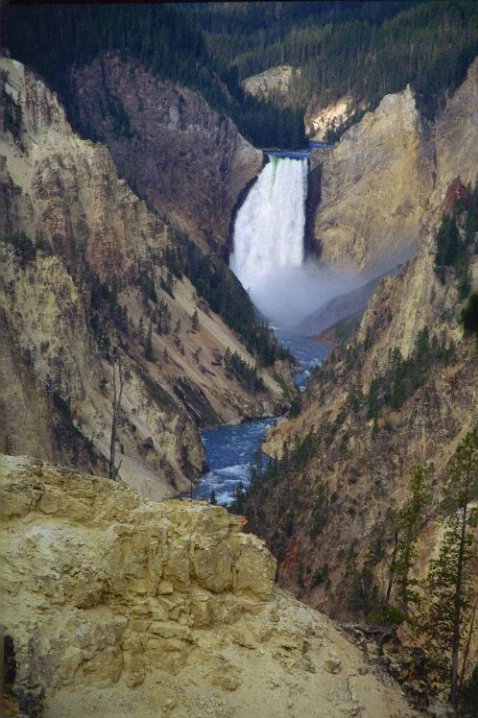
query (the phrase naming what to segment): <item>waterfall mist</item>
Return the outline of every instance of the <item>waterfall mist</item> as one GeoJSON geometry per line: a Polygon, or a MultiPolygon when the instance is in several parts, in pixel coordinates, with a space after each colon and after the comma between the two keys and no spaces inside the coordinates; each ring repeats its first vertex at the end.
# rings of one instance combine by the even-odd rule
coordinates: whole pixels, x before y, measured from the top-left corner
{"type": "Polygon", "coordinates": [[[235,222],[230,267],[250,294],[251,299],[260,312],[276,326],[282,328],[297,328],[304,318],[316,311],[333,298],[364,284],[365,279],[330,268],[321,266],[311,259],[305,260],[304,252],[305,204],[307,189],[307,159],[279,158],[271,155],[270,161],[263,169],[238,213],[235,222]]]}

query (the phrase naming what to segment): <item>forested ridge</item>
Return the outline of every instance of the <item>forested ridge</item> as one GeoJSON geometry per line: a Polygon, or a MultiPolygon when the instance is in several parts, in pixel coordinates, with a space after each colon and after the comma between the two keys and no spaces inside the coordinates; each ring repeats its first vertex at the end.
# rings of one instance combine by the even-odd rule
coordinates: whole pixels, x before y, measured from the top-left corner
{"type": "Polygon", "coordinates": [[[304,115],[343,96],[351,96],[356,120],[365,109],[374,109],[385,94],[401,91],[410,83],[424,112],[432,116],[448,92],[452,93],[464,79],[467,67],[478,52],[478,5],[472,0],[393,0],[381,2],[317,2],[141,4],[26,6],[12,4],[5,11],[3,44],[17,58],[40,72],[68,104],[68,67],[91,62],[96,56],[109,50],[117,50],[123,59],[134,57],[153,73],[201,92],[215,110],[232,117],[243,135],[257,146],[296,147],[304,144],[304,115]],[[241,83],[245,78],[281,64],[288,64],[299,70],[286,96],[272,95],[266,103],[243,93],[241,83]]]}
{"type": "Polygon", "coordinates": [[[193,4],[206,38],[208,48],[220,66],[236,74],[239,80],[286,62],[301,71],[287,95],[287,104],[306,110],[310,104],[326,105],[339,97],[349,94],[362,106],[374,108],[385,94],[402,90],[409,82],[420,97],[424,108],[431,114],[445,91],[454,91],[464,78],[466,69],[478,51],[478,7],[470,0],[435,0],[431,2],[417,0],[406,2],[377,2],[271,3],[266,6],[261,3],[201,4],[193,4]]]}

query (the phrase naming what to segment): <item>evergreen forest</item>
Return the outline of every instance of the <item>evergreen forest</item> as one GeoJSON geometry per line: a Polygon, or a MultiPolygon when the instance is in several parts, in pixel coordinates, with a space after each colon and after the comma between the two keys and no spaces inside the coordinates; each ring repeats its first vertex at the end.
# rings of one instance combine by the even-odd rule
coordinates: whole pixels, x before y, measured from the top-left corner
{"type": "Polygon", "coordinates": [[[241,81],[268,68],[285,64],[300,70],[286,98],[276,97],[276,103],[299,108],[304,112],[310,107],[323,107],[345,95],[351,96],[357,108],[374,109],[385,94],[401,91],[410,83],[429,116],[436,111],[447,92],[453,92],[464,79],[467,67],[478,51],[478,7],[473,1],[423,0],[376,2],[366,0],[362,2],[244,3],[191,3],[204,32],[208,49],[221,69],[241,81]]]}
{"type": "Polygon", "coordinates": [[[401,91],[410,83],[424,112],[432,117],[448,94],[452,93],[464,79],[467,67],[478,52],[478,5],[472,0],[390,0],[378,3],[366,0],[362,2],[183,3],[55,5],[30,6],[14,3],[5,8],[2,43],[14,57],[34,68],[56,89],[68,107],[68,70],[73,65],[87,64],[106,51],[118,51],[122,60],[133,57],[158,77],[180,83],[202,93],[215,110],[232,118],[244,136],[258,147],[299,147],[305,144],[304,121],[306,114],[345,96],[350,97],[356,121],[366,109],[374,109],[386,93],[401,91]],[[244,92],[241,83],[245,78],[281,64],[288,64],[298,71],[286,96],[271,95],[267,101],[261,101],[244,92]]]}

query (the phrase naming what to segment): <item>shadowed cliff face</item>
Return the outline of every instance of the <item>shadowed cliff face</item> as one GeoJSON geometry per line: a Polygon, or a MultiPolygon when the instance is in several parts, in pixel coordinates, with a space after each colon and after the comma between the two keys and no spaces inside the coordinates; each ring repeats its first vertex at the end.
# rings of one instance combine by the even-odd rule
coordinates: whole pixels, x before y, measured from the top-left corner
{"type": "Polygon", "coordinates": [[[358,715],[379,716],[416,715],[407,704],[400,689],[343,636],[327,618],[303,606],[274,587],[275,561],[258,538],[241,532],[245,519],[227,513],[226,509],[189,501],[146,502],[125,485],[81,474],[22,457],[0,458],[0,488],[7,541],[2,544],[4,607],[2,619],[6,635],[10,670],[6,687],[11,716],[23,712],[43,718],[71,717],[146,718],[153,716],[237,718],[317,715],[326,718],[358,715]]]}
{"type": "Polygon", "coordinates": [[[115,55],[109,55],[90,66],[73,71],[71,76],[77,125],[89,135],[107,144],[119,171],[148,203],[167,216],[174,226],[188,233],[197,241],[206,243],[217,252],[224,254],[227,244],[230,215],[240,192],[257,173],[263,164],[262,154],[243,139],[232,122],[214,112],[200,95],[188,89],[159,80],[134,63],[122,64],[115,55]]]}
{"type": "Polygon", "coordinates": [[[171,227],[148,209],[119,176],[107,147],[75,136],[55,95],[20,64],[5,58],[2,62],[2,103],[0,121],[6,129],[0,139],[0,231],[2,235],[0,297],[2,353],[0,368],[4,414],[0,426],[1,447],[13,453],[30,452],[40,457],[61,460],[95,471],[103,471],[109,454],[114,388],[120,367],[112,365],[116,346],[122,354],[123,392],[119,419],[116,464],[121,460],[120,477],[136,486],[144,494],[158,499],[189,489],[205,462],[198,428],[271,413],[282,392],[272,379],[264,375],[266,390],[254,395],[226,374],[226,367],[217,358],[228,348],[252,365],[256,364],[237,338],[197,295],[187,278],[173,280],[166,264],[165,253],[175,242],[171,227]]]}

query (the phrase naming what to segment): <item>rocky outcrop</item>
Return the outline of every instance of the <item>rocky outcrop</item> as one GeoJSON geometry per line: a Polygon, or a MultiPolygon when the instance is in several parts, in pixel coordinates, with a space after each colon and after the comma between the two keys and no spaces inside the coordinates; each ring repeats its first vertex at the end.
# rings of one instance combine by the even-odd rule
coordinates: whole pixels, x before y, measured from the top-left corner
{"type": "Polygon", "coordinates": [[[414,243],[419,242],[418,251],[412,262],[397,279],[386,279],[370,307],[360,335],[361,339],[368,333],[381,343],[373,358],[382,367],[389,349],[397,346],[405,357],[409,354],[419,330],[434,323],[441,311],[450,313],[456,305],[456,296],[452,290],[444,299],[442,288],[434,275],[435,235],[443,213],[451,211],[456,195],[464,185],[473,185],[477,178],[478,64],[477,59],[470,67],[466,81],[449,101],[438,119],[433,133],[425,132],[415,108],[410,91],[385,98],[376,113],[366,116],[362,122],[344,135],[340,143],[333,149],[320,153],[322,165],[322,200],[316,215],[316,235],[323,248],[323,257],[333,263],[349,262],[356,267],[367,269],[382,262],[386,254],[393,259],[401,252],[411,251],[414,243]],[[371,316],[382,317],[386,314],[394,315],[389,327],[381,339],[376,324],[369,324],[371,316]],[[400,220],[399,213],[394,211],[394,196],[398,200],[399,195],[409,203],[410,214],[400,220]],[[351,216],[354,207],[357,226],[345,226],[351,216]],[[376,176],[369,172],[373,167],[373,158],[377,159],[376,176]],[[359,239],[357,227],[369,227],[359,239]],[[327,218],[336,217],[337,224],[331,227],[327,218]],[[379,137],[382,149],[380,154],[375,143],[379,137]],[[386,144],[386,136],[395,148],[386,144]],[[346,156],[351,166],[346,168],[346,156]],[[439,308],[441,301],[447,305],[439,308]]]}
{"type": "Polygon", "coordinates": [[[246,92],[260,100],[268,101],[273,97],[276,102],[282,98],[286,98],[295,80],[299,76],[301,71],[289,65],[283,65],[270,68],[265,71],[247,78],[243,82],[243,87],[246,92]]]}
{"type": "Polygon", "coordinates": [[[314,152],[311,159],[312,174],[319,173],[321,180],[321,201],[316,208],[313,235],[323,262],[377,276],[381,269],[390,268],[410,258],[416,251],[421,229],[427,226],[429,216],[441,203],[449,185],[459,176],[464,184],[476,181],[476,124],[478,113],[478,60],[470,66],[467,78],[433,124],[421,117],[409,86],[401,93],[386,96],[375,111],[366,113],[362,120],[342,135],[340,141],[329,150],[314,152]]]}
{"type": "Polygon", "coordinates": [[[323,141],[326,135],[329,130],[336,130],[350,119],[355,109],[353,98],[349,96],[345,96],[328,106],[320,109],[310,109],[306,115],[305,120],[306,131],[311,140],[316,141],[323,141]]]}
{"type": "Polygon", "coordinates": [[[257,537],[241,533],[244,520],[219,507],[188,501],[151,502],[143,499],[123,484],[76,473],[23,457],[3,457],[0,461],[3,521],[2,549],[6,662],[7,716],[20,712],[40,718],[93,716],[143,718],[150,716],[237,718],[317,715],[326,718],[363,715],[387,717],[416,715],[408,706],[401,691],[340,634],[330,621],[274,588],[275,562],[257,537]]]}
{"type": "Polygon", "coordinates": [[[254,395],[229,376],[222,359],[227,347],[252,365],[256,364],[235,335],[196,293],[187,278],[174,279],[164,257],[174,244],[174,231],[146,206],[119,176],[107,147],[80,139],[70,127],[57,97],[19,63],[4,58],[1,62],[4,101],[0,121],[6,129],[0,139],[0,232],[2,236],[0,296],[2,351],[0,367],[4,413],[0,425],[0,446],[15,454],[27,450],[39,457],[65,461],[92,471],[103,471],[110,454],[114,383],[119,381],[116,347],[122,355],[123,392],[117,429],[117,465],[121,459],[120,476],[149,497],[159,498],[188,490],[205,463],[198,427],[238,421],[247,416],[270,415],[282,393],[277,384],[264,373],[265,391],[254,395]],[[28,403],[27,417],[21,417],[28,403]]]}
{"type": "Polygon", "coordinates": [[[238,132],[231,120],[214,112],[198,93],[170,82],[163,82],[133,62],[122,63],[117,56],[111,54],[85,67],[72,71],[71,78],[75,109],[74,113],[80,129],[108,146],[119,172],[149,204],[165,215],[174,226],[221,253],[227,245],[231,213],[241,191],[257,174],[263,163],[262,153],[252,147],[238,132]]]}
{"type": "Polygon", "coordinates": [[[421,220],[433,188],[433,148],[430,129],[422,119],[416,107],[412,91],[408,88],[400,94],[386,96],[375,112],[366,114],[361,122],[351,128],[332,149],[318,153],[311,163],[320,162],[321,182],[321,201],[316,212],[314,235],[324,263],[378,275],[381,269],[389,268],[411,256],[416,248],[421,220]]]}
{"type": "Polygon", "coordinates": [[[478,59],[474,60],[468,71],[466,80],[448,101],[444,110],[437,120],[435,136],[436,155],[437,189],[443,197],[444,192],[456,177],[460,177],[463,183],[474,183],[478,177],[476,158],[476,145],[478,114],[478,59]]]}

